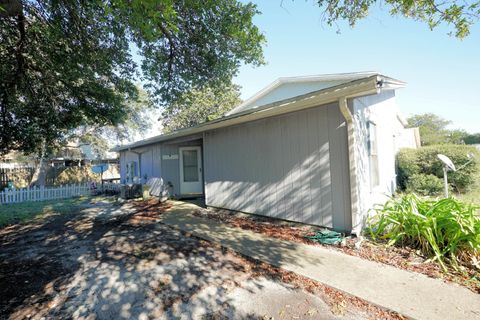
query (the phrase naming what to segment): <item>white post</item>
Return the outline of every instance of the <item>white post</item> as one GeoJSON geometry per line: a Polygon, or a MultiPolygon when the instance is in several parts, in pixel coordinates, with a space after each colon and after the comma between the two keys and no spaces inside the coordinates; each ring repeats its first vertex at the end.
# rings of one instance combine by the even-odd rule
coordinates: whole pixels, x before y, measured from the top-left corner
{"type": "Polygon", "coordinates": [[[448,182],[447,171],[447,167],[445,166],[443,167],[444,179],[444,188],[445,198],[448,198],[449,194],[448,193],[448,182]]]}

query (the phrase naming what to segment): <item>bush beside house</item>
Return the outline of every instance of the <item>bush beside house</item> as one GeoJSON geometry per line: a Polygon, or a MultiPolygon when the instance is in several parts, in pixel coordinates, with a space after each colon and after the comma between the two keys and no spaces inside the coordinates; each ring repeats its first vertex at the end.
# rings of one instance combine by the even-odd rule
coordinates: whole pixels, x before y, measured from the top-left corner
{"type": "Polygon", "coordinates": [[[416,149],[405,149],[400,151],[397,157],[398,171],[397,181],[400,189],[405,191],[414,192],[424,195],[435,195],[440,194],[443,189],[443,163],[437,158],[437,154],[443,154],[449,157],[458,168],[470,160],[467,154],[474,154],[473,160],[461,170],[455,172],[449,171],[448,176],[450,187],[455,191],[461,193],[465,193],[476,187],[480,173],[480,152],[474,147],[466,145],[455,145],[445,144],[441,145],[427,146],[416,149]]]}
{"type": "Polygon", "coordinates": [[[423,195],[433,196],[441,194],[444,188],[444,184],[442,179],[432,174],[413,174],[406,183],[406,192],[412,192],[417,193],[423,195]]]}

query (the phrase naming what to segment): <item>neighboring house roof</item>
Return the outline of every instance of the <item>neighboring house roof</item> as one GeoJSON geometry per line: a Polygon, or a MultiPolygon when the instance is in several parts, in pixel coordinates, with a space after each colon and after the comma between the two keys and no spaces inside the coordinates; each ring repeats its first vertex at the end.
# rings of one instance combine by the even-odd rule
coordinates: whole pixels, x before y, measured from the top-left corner
{"type": "Polygon", "coordinates": [[[350,98],[378,93],[382,90],[390,90],[404,87],[405,83],[395,79],[373,72],[357,73],[324,75],[304,77],[281,78],[270,85],[234,109],[224,117],[189,128],[181,129],[168,134],[153,137],[122,146],[114,147],[112,151],[119,151],[126,150],[196,134],[215,129],[256,120],[333,102],[343,97],[350,98]],[[309,86],[306,93],[300,88],[285,91],[290,92],[290,96],[285,96],[285,92],[274,96],[284,96],[270,102],[266,100],[260,105],[256,104],[268,95],[273,93],[283,85],[291,83],[317,83],[320,89],[309,86]]]}

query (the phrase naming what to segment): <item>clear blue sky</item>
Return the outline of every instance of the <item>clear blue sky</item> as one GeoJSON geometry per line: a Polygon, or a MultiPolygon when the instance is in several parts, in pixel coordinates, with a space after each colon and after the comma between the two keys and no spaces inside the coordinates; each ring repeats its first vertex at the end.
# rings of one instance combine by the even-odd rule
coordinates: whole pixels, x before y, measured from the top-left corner
{"type": "Polygon", "coordinates": [[[480,132],[480,23],[471,30],[471,35],[462,41],[447,35],[448,27],[440,27],[431,32],[426,24],[388,15],[387,8],[375,8],[367,18],[363,20],[353,29],[344,23],[339,24],[341,33],[337,34],[337,27],[331,27],[321,20],[322,14],[315,1],[265,0],[255,2],[262,14],[254,18],[254,22],[266,36],[267,42],[264,52],[267,65],[260,67],[243,66],[234,82],[242,86],[242,98],[247,98],[279,77],[331,73],[362,71],[378,71],[384,74],[408,82],[407,87],[397,92],[397,102],[405,116],[416,113],[432,112],[454,122],[452,128],[461,128],[471,132],[480,132]]]}

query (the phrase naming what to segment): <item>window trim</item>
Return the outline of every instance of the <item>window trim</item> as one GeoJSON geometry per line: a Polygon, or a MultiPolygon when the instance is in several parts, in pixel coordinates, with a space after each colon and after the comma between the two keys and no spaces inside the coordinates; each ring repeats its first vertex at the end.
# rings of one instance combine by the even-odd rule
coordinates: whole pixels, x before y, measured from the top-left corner
{"type": "Polygon", "coordinates": [[[370,187],[372,191],[380,185],[380,171],[379,164],[378,141],[378,127],[376,123],[371,120],[367,120],[367,151],[369,162],[370,187]]]}

